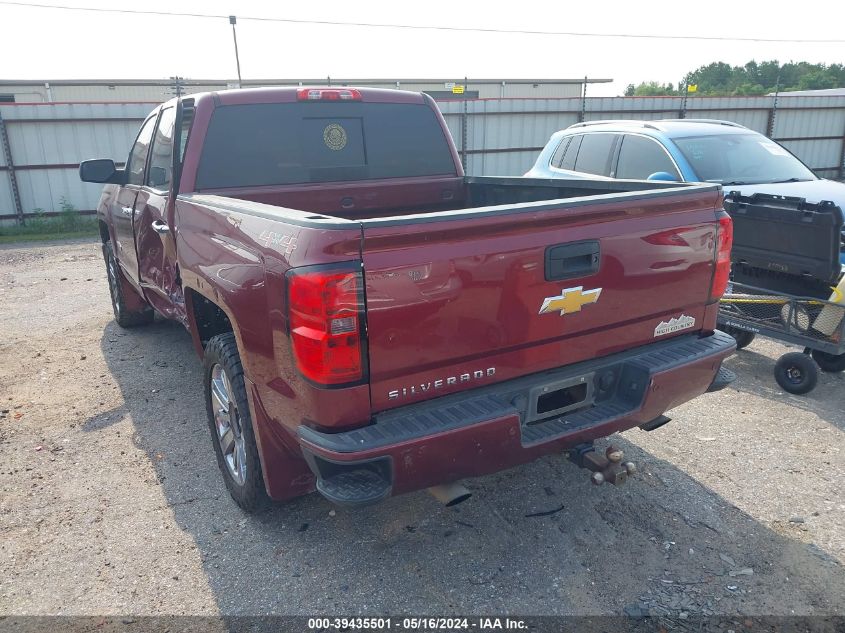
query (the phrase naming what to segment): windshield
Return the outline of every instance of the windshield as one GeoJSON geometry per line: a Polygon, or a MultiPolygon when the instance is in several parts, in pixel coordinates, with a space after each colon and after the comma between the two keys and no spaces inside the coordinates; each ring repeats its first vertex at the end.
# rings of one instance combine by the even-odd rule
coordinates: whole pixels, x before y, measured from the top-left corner
{"type": "Polygon", "coordinates": [[[813,173],[783,147],[759,134],[727,134],[673,138],[674,142],[695,171],[699,180],[724,184],[750,184],[810,180],[816,179],[813,173]]]}

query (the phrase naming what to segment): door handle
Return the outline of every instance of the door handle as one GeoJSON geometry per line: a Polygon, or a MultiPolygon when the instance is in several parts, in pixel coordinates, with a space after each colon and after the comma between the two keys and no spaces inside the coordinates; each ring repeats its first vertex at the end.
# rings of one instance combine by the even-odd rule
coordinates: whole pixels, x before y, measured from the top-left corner
{"type": "Polygon", "coordinates": [[[133,212],[133,207],[131,207],[121,206],[121,210],[124,215],[129,215],[131,216],[133,212]]]}
{"type": "Polygon", "coordinates": [[[169,233],[170,229],[168,225],[161,221],[157,220],[152,222],[151,227],[157,234],[161,235],[165,235],[169,233]]]}
{"type": "Polygon", "coordinates": [[[545,254],[545,281],[553,281],[586,276],[596,273],[600,266],[600,246],[597,240],[584,241],[547,247],[545,254]]]}

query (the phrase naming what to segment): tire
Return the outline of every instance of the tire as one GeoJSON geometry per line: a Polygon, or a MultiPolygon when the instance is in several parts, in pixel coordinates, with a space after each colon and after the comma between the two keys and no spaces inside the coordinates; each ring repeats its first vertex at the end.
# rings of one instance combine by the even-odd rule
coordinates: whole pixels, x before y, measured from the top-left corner
{"type": "Polygon", "coordinates": [[[114,255],[111,241],[103,243],[103,254],[106,266],[111,301],[115,320],[121,328],[130,328],[151,323],[154,319],[154,312],[149,305],[139,310],[130,309],[127,305],[123,285],[127,283],[114,255]]]}
{"type": "Polygon", "coordinates": [[[756,337],[756,333],[729,326],[727,326],[722,330],[726,333],[732,336],[737,341],[737,350],[745,349],[756,337]]]}
{"type": "Polygon", "coordinates": [[[208,423],[218,464],[232,498],[245,512],[252,513],[261,509],[266,505],[267,499],[255,437],[248,405],[242,367],[234,334],[228,333],[216,336],[210,339],[205,349],[204,360],[204,384],[208,423]]]}
{"type": "Polygon", "coordinates": [[[786,353],[778,359],[774,369],[774,375],[777,382],[785,391],[797,395],[806,394],[814,389],[818,380],[818,373],[815,363],[808,355],[798,352],[786,353]]]}
{"type": "Polygon", "coordinates": [[[836,373],[845,371],[845,354],[836,355],[816,350],[812,351],[812,357],[816,362],[821,370],[828,373],[836,373]]]}

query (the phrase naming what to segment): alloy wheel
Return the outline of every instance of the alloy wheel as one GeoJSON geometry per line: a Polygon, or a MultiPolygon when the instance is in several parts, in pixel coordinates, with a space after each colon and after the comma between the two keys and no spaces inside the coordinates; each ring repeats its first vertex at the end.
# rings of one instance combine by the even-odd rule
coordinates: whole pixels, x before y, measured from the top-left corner
{"type": "Polygon", "coordinates": [[[230,381],[223,367],[219,364],[215,364],[212,368],[210,377],[211,385],[210,389],[216,432],[224,462],[232,479],[239,485],[243,485],[246,477],[246,448],[241,426],[241,419],[238,411],[230,381]]]}

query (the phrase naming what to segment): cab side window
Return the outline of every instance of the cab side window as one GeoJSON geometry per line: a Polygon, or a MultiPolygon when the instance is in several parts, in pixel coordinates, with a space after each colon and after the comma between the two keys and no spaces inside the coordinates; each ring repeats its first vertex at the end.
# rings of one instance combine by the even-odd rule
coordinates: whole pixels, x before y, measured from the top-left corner
{"type": "Polygon", "coordinates": [[[671,174],[680,182],[680,175],[666,151],[657,141],[637,135],[625,135],[621,145],[616,173],[616,178],[627,179],[636,179],[645,180],[651,175],[661,171],[671,174]]]}
{"type": "Polygon", "coordinates": [[[145,167],[151,141],[157,117],[152,115],[144,124],[132,148],[126,168],[127,172],[127,184],[142,185],[144,181],[144,177],[145,167]]]}
{"type": "Polygon", "coordinates": [[[609,133],[584,133],[575,164],[575,170],[584,173],[605,176],[609,176],[611,158],[615,145],[617,135],[609,133]]]}
{"type": "Polygon", "coordinates": [[[150,164],[146,184],[154,189],[165,190],[169,189],[172,177],[174,142],[175,107],[163,109],[152,142],[150,164]]]}

